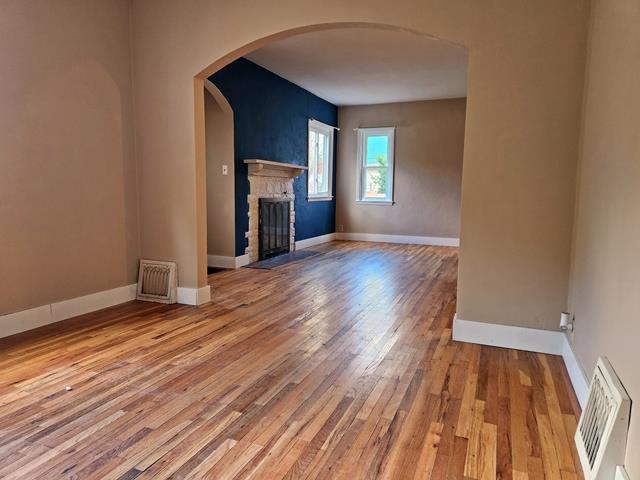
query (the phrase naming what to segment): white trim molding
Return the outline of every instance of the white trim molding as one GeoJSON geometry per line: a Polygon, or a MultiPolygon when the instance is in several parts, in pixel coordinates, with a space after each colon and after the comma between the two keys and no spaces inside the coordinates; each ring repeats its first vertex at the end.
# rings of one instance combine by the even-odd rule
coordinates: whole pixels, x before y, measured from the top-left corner
{"type": "Polygon", "coordinates": [[[392,206],[396,203],[393,201],[385,201],[365,200],[356,200],[356,204],[366,205],[379,206],[392,206]]]}
{"type": "Polygon", "coordinates": [[[211,289],[210,285],[206,285],[206,286],[199,288],[178,287],[177,296],[177,302],[181,304],[192,305],[201,305],[210,301],[211,301],[211,289]]]}
{"type": "Polygon", "coordinates": [[[239,268],[247,265],[250,263],[250,259],[248,254],[243,254],[245,255],[235,257],[235,268],[239,268]]]}
{"type": "Polygon", "coordinates": [[[310,238],[296,241],[295,244],[296,249],[302,249],[321,244],[333,241],[336,239],[336,234],[334,233],[327,234],[310,238]]]}
{"type": "Polygon", "coordinates": [[[563,350],[563,336],[562,332],[487,323],[463,320],[455,316],[453,324],[453,340],[471,343],[551,354],[561,355],[563,350]]]}
{"type": "Polygon", "coordinates": [[[208,267],[223,268],[228,269],[232,269],[236,268],[236,257],[215,255],[207,255],[207,263],[208,267]]]}
{"type": "Polygon", "coordinates": [[[581,364],[575,354],[568,335],[564,333],[561,333],[564,341],[562,355],[568,374],[577,397],[582,409],[585,409],[589,388],[589,381],[581,364]]]}
{"type": "Polygon", "coordinates": [[[630,480],[630,478],[624,466],[625,465],[617,465],[616,468],[614,480],[630,480]]]}
{"type": "Polygon", "coordinates": [[[315,202],[332,201],[334,197],[332,196],[316,196],[318,197],[311,196],[313,197],[308,197],[307,200],[309,202],[315,202]]]}
{"type": "MultiPolygon", "coordinates": [[[[0,338],[20,333],[74,317],[90,313],[136,299],[137,283],[66,300],[0,316],[0,338]]],[[[211,300],[211,290],[209,285],[198,289],[178,287],[178,303],[190,305],[201,305],[211,300]]]]}
{"type": "Polygon", "coordinates": [[[471,321],[461,319],[456,315],[453,321],[452,339],[456,341],[507,348],[529,351],[562,356],[573,387],[579,402],[583,409],[586,402],[588,391],[588,381],[580,364],[574,353],[567,335],[561,331],[554,331],[471,321]]]}
{"type": "Polygon", "coordinates": [[[439,246],[459,247],[460,239],[451,237],[435,237],[419,236],[397,235],[358,233],[337,233],[335,238],[339,240],[375,242],[388,243],[411,244],[439,246]]]}
{"type": "Polygon", "coordinates": [[[85,314],[136,299],[137,284],[128,285],[50,304],[22,311],[0,316],[0,337],[5,337],[77,316],[85,314]]]}
{"type": "Polygon", "coordinates": [[[231,269],[239,268],[249,263],[249,259],[247,254],[235,257],[229,256],[207,255],[207,263],[208,267],[231,269]]]}

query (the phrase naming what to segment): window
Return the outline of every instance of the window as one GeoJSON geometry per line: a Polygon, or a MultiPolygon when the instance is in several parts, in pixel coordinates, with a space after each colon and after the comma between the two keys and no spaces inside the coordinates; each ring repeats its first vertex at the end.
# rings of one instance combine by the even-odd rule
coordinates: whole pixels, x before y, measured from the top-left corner
{"type": "Polygon", "coordinates": [[[329,200],[333,199],[332,192],[333,146],[334,144],[334,127],[311,119],[310,118],[308,128],[308,201],[315,201],[329,200]]]}
{"type": "Polygon", "coordinates": [[[364,128],[358,129],[358,183],[357,188],[358,194],[357,201],[367,203],[389,205],[393,204],[393,183],[395,127],[384,127],[380,128],[364,128]]]}

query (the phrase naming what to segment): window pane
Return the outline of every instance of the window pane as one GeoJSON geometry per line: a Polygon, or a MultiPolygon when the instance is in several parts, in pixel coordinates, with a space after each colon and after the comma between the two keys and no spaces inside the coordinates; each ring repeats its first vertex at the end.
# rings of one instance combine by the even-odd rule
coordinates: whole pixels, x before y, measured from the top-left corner
{"type": "Polygon", "coordinates": [[[388,168],[384,167],[367,167],[365,170],[365,190],[364,194],[365,198],[376,199],[383,199],[387,197],[388,168]]]}
{"type": "Polygon", "coordinates": [[[374,136],[368,136],[366,140],[366,166],[387,167],[388,163],[387,153],[388,151],[388,137],[385,135],[378,135],[374,136]]]}
{"type": "Polygon", "coordinates": [[[322,197],[331,195],[331,166],[330,162],[333,154],[331,146],[333,138],[333,131],[327,128],[321,128],[310,125],[309,129],[308,162],[308,192],[309,196],[322,197]]]}
{"type": "Polygon", "coordinates": [[[317,143],[316,132],[313,130],[309,130],[309,152],[308,159],[309,157],[308,182],[308,190],[309,194],[315,194],[317,181],[316,182],[317,148],[317,143]]]}
{"type": "Polygon", "coordinates": [[[323,167],[324,163],[324,157],[326,153],[325,144],[326,139],[326,135],[322,133],[318,133],[318,146],[316,178],[316,193],[322,193],[323,191],[322,187],[324,178],[327,175],[323,167]]]}
{"type": "Polygon", "coordinates": [[[327,135],[320,135],[319,140],[319,148],[318,167],[322,174],[318,176],[318,192],[328,195],[329,191],[329,138],[327,135]]]}
{"type": "Polygon", "coordinates": [[[358,146],[360,170],[358,176],[358,199],[373,202],[390,202],[393,197],[393,172],[394,156],[393,147],[395,130],[391,127],[370,128],[359,129],[358,138],[358,146]]]}

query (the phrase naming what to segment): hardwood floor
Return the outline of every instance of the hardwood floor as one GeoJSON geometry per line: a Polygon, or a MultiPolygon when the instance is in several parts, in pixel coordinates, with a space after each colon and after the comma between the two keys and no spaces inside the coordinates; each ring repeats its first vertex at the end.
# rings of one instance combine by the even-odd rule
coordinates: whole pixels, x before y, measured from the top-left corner
{"type": "Polygon", "coordinates": [[[572,439],[579,409],[560,357],[451,342],[451,330],[456,298],[457,248],[342,242],[335,242],[312,248],[325,254],[272,270],[241,269],[212,275],[213,303],[200,308],[134,302],[0,341],[0,479],[107,479],[388,479],[572,479],[581,477],[572,439]]]}

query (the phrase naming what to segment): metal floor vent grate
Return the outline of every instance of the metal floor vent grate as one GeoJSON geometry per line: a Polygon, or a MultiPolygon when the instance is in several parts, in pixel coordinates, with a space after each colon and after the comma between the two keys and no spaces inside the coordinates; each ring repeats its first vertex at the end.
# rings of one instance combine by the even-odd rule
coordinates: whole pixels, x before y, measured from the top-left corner
{"type": "Polygon", "coordinates": [[[591,381],[587,403],[579,422],[575,436],[576,445],[585,476],[585,480],[613,480],[617,465],[624,463],[630,411],[630,400],[625,390],[610,364],[606,358],[600,357],[598,361],[591,381]]]}
{"type": "Polygon", "coordinates": [[[177,299],[177,264],[173,262],[142,260],[140,262],[137,290],[137,299],[147,301],[151,301],[163,303],[176,303],[177,299]]]}

